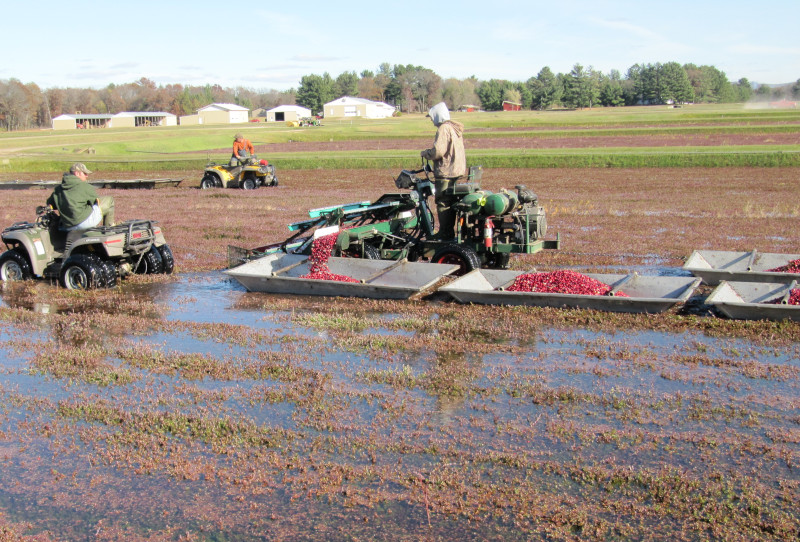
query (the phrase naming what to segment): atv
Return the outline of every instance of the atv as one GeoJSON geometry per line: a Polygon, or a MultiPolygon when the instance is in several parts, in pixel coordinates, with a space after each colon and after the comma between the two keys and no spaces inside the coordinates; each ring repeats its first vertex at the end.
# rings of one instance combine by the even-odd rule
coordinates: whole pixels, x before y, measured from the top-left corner
{"type": "Polygon", "coordinates": [[[134,273],[141,274],[172,273],[174,266],[173,256],[160,227],[153,220],[129,220],[113,226],[99,226],[85,230],[66,231],[59,228],[60,216],[49,207],[41,206],[37,208],[37,219],[33,222],[18,222],[4,229],[1,236],[7,250],[0,255],[0,280],[5,281],[26,280],[36,278],[45,278],[58,281],[63,287],[74,290],[115,287],[118,278],[134,273]]]}
{"type": "Polygon", "coordinates": [[[278,186],[278,179],[275,173],[275,167],[264,160],[259,160],[255,155],[241,160],[232,159],[229,164],[218,164],[214,162],[210,162],[206,165],[200,187],[204,189],[217,188],[239,188],[247,190],[255,189],[261,186],[278,186]]]}

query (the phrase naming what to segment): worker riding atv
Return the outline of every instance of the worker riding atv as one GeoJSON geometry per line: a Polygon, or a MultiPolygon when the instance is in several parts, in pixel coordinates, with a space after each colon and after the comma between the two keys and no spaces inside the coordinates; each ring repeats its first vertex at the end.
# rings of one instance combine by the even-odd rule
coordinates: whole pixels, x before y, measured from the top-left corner
{"type": "Polygon", "coordinates": [[[275,167],[264,160],[259,160],[256,155],[238,161],[237,165],[227,164],[218,164],[210,161],[206,166],[200,186],[202,189],[217,188],[241,188],[247,190],[255,189],[261,186],[278,186],[278,179],[275,173],[275,167]]]}
{"type": "Polygon", "coordinates": [[[133,273],[141,274],[172,273],[174,266],[173,256],[160,227],[153,220],[130,220],[111,226],[98,226],[83,230],[66,231],[60,228],[61,217],[49,206],[39,206],[37,210],[37,219],[33,222],[19,222],[2,230],[2,240],[8,249],[0,255],[0,281],[28,280],[36,277],[41,278],[57,279],[62,286],[72,290],[115,287],[118,278],[133,273]]]}
{"type": "Polygon", "coordinates": [[[217,164],[211,161],[206,165],[205,172],[200,185],[202,189],[215,188],[239,188],[250,190],[263,186],[277,186],[278,182],[275,172],[275,168],[265,160],[259,160],[255,153],[255,148],[251,142],[245,138],[240,132],[234,136],[232,154],[228,164],[217,164]]]}

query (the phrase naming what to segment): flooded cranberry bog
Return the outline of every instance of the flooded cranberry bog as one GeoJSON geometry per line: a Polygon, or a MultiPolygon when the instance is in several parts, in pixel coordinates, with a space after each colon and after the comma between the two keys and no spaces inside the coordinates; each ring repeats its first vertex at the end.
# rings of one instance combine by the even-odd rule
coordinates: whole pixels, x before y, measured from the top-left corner
{"type": "MultiPolygon", "coordinates": [[[[405,301],[323,298],[249,293],[223,274],[228,244],[250,247],[285,239],[288,224],[303,218],[310,207],[372,199],[393,190],[392,172],[376,170],[283,171],[279,187],[251,191],[200,190],[191,186],[140,191],[102,190],[115,197],[118,219],[159,219],[176,260],[176,275],[126,278],[116,289],[72,293],[42,281],[4,285],[0,305],[0,489],[0,531],[5,539],[190,540],[626,539],[631,538],[796,540],[800,532],[800,323],[734,320],[717,317],[700,299],[658,315],[539,308],[460,305],[442,294],[430,293],[405,301]]],[[[562,235],[562,250],[512,258],[512,268],[672,274],[695,248],[795,253],[799,243],[796,168],[714,168],[616,169],[487,169],[482,185],[493,190],[522,183],[534,189],[547,210],[550,229],[562,235]]],[[[4,224],[31,218],[45,190],[0,191],[4,224]]]]}

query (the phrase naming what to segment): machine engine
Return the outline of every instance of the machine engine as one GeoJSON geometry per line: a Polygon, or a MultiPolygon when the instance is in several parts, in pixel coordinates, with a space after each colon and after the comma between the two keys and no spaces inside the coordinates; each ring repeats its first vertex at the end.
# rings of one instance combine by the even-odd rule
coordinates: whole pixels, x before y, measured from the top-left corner
{"type": "Polygon", "coordinates": [[[469,183],[455,186],[452,194],[459,200],[454,205],[462,217],[460,225],[465,234],[477,235],[479,229],[483,229],[483,238],[487,235],[486,228],[490,230],[493,244],[527,244],[531,241],[544,238],[547,228],[545,212],[544,208],[538,205],[538,199],[535,193],[523,185],[516,185],[516,193],[505,189],[495,192],[479,189],[476,185],[469,183]]]}

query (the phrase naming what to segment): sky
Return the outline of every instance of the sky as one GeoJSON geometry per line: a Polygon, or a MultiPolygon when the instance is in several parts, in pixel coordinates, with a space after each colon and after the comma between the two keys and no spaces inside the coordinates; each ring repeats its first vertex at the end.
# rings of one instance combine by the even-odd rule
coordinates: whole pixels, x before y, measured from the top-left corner
{"type": "Polygon", "coordinates": [[[751,83],[772,84],[792,83],[800,79],[799,0],[773,0],[769,2],[707,0],[655,2],[648,0],[561,0],[542,2],[535,0],[354,1],[306,0],[298,2],[253,1],[228,3],[203,0],[38,1],[33,4],[14,2],[3,7],[3,29],[0,33],[0,80],[15,79],[44,89],[57,87],[100,88],[147,78],[159,84],[240,86],[259,91],[297,88],[303,75],[328,73],[334,78],[345,71],[377,71],[381,63],[422,66],[444,78],[504,79],[522,83],[547,66],[555,73],[568,73],[576,63],[606,74],[617,69],[623,76],[631,65],[673,62],[716,66],[732,83],[746,77],[751,83]]]}

